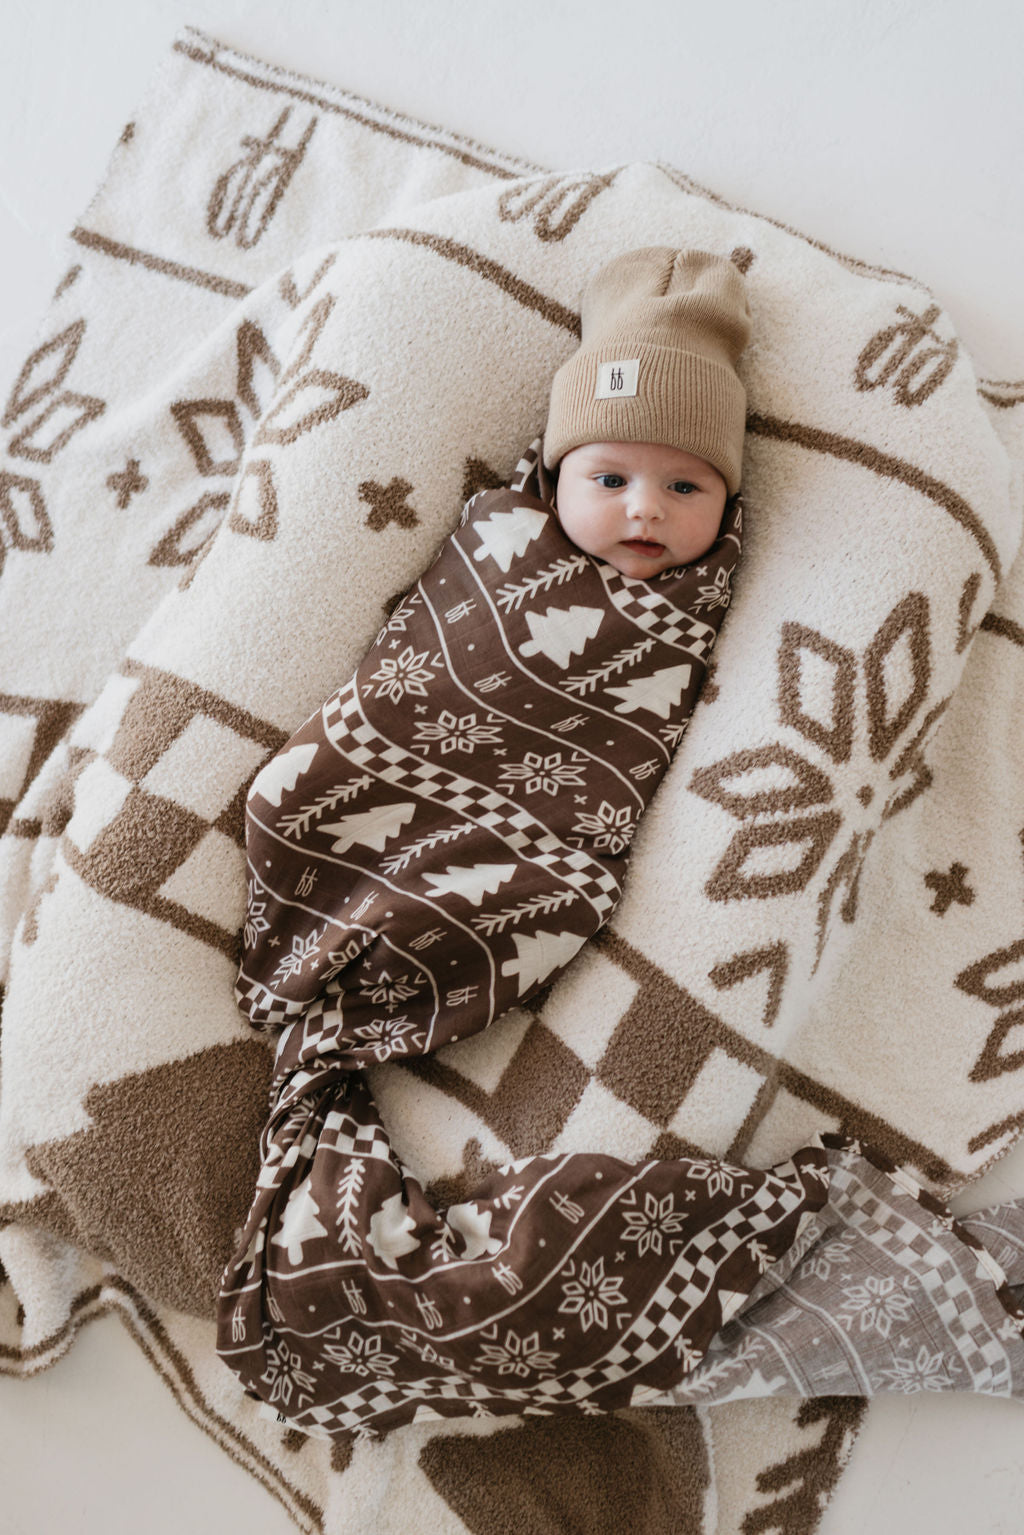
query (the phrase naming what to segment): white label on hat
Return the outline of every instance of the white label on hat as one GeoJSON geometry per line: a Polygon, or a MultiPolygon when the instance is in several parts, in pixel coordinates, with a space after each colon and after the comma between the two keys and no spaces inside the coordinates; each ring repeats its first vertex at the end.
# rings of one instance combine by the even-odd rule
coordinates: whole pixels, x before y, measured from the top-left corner
{"type": "Polygon", "coordinates": [[[609,361],[599,365],[594,399],[607,399],[635,397],[638,391],[639,359],[609,361]]]}

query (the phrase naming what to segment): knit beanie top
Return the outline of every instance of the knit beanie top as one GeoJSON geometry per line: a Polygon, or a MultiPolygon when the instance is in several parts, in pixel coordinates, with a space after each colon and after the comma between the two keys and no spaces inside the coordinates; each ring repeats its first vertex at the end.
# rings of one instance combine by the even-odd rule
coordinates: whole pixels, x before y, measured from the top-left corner
{"type": "Polygon", "coordinates": [[[744,278],[728,258],[697,250],[649,247],[623,253],[599,270],[584,292],[581,347],[554,376],[544,446],[544,463],[550,470],[573,448],[591,442],[646,442],[674,446],[706,460],[722,474],[731,495],[739,489],[746,406],[745,392],[734,366],[748,339],[750,323],[744,278]]]}

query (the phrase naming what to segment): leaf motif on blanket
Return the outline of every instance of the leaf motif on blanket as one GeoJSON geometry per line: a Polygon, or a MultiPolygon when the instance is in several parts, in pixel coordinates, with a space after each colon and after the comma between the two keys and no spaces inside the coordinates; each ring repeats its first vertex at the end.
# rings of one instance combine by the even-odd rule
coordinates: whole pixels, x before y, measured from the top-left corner
{"type": "Polygon", "coordinates": [[[355,380],[328,370],[311,369],[295,380],[262,420],[254,440],[256,446],[264,444],[288,445],[315,427],[330,422],[339,414],[366,399],[370,393],[367,387],[355,380]]]}
{"type": "Polygon", "coordinates": [[[12,456],[47,464],[65,447],[72,437],[107,408],[98,397],[59,390],[77,355],[86,331],[86,321],[80,318],[32,352],[24,364],[6,404],[2,425],[11,428],[42,402],[46,401],[41,412],[22,424],[17,435],[11,439],[7,451],[12,456]]]}
{"type": "MultiPolygon", "coordinates": [[[[80,349],[86,329],[85,319],[78,319],[30,353],[7,400],[2,422],[3,428],[19,428],[6,445],[10,456],[48,465],[86,425],[103,413],[107,405],[97,397],[59,390],[80,349]]],[[[53,526],[40,480],[5,470],[0,471],[0,572],[8,549],[49,554],[54,546],[53,526]]]]}
{"type": "Polygon", "coordinates": [[[230,492],[224,491],[205,493],[179,517],[169,530],[162,535],[150,554],[148,564],[155,566],[190,566],[199,556],[222,522],[224,513],[230,501],[230,492]],[[185,540],[190,533],[191,539],[185,540]]]}
{"type": "Polygon", "coordinates": [[[245,434],[241,417],[233,400],[206,397],[173,402],[170,407],[176,426],[191,454],[197,471],[204,477],[234,475],[239,468],[245,444],[245,434]]]}
{"type": "Polygon", "coordinates": [[[38,480],[0,470],[0,570],[8,547],[24,551],[49,552],[53,547],[53,529],[38,480]]]}

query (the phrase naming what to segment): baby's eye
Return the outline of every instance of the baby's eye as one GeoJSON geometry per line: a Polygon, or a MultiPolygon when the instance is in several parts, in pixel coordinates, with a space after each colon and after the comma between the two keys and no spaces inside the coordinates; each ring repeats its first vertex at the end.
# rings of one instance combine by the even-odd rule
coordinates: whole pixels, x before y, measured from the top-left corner
{"type": "Polygon", "coordinates": [[[612,473],[605,473],[595,476],[596,482],[607,488],[613,489],[622,487],[625,483],[624,478],[620,475],[612,473]]]}
{"type": "Polygon", "coordinates": [[[693,483],[684,480],[680,480],[672,483],[670,488],[675,492],[686,495],[698,489],[693,483]]]}

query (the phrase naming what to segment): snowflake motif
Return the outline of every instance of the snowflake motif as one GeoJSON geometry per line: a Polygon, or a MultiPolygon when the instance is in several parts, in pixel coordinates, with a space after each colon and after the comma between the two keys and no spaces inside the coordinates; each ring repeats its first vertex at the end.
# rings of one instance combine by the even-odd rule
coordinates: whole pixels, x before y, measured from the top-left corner
{"type": "Polygon", "coordinates": [[[854,1244],[840,1240],[832,1240],[816,1250],[813,1258],[809,1258],[802,1263],[799,1270],[801,1277],[816,1277],[826,1282],[830,1277],[834,1267],[846,1263],[854,1244]]]}
{"type": "Polygon", "coordinates": [[[913,1358],[896,1358],[892,1368],[881,1371],[872,1380],[872,1388],[904,1394],[912,1394],[922,1391],[940,1391],[952,1389],[955,1385],[952,1375],[944,1367],[946,1362],[941,1351],[931,1354],[923,1344],[913,1358]]]}
{"type": "Polygon", "coordinates": [[[274,979],[285,980],[301,972],[304,962],[316,956],[318,943],[323,935],[314,930],[304,939],[298,935],[293,935],[291,952],[282,959],[274,973],[274,979]]]}
{"type": "Polygon", "coordinates": [[[376,1005],[385,1007],[391,1013],[397,1005],[416,995],[416,987],[408,985],[409,975],[405,974],[392,979],[386,970],[382,970],[375,982],[365,983],[361,988],[361,993],[376,1005]]]}
{"type": "Polygon", "coordinates": [[[693,602],[693,608],[712,610],[719,607],[726,609],[730,602],[730,576],[728,571],[720,569],[716,572],[712,586],[699,586],[697,598],[693,602]]]}
{"type": "Polygon", "coordinates": [[[913,1299],[897,1290],[893,1277],[880,1278],[872,1275],[863,1284],[844,1286],[843,1293],[846,1298],[839,1310],[839,1321],[849,1329],[859,1317],[859,1332],[875,1331],[883,1338],[888,1338],[893,1322],[905,1322],[913,1311],[913,1299]]]}
{"type": "Polygon", "coordinates": [[[778,721],[784,737],[738,750],[695,772],[689,787],[737,823],[704,889],[712,901],[756,900],[792,895],[817,882],[814,971],[818,968],[835,921],[852,925],[857,915],[861,878],[872,845],[886,823],[909,808],[932,785],[934,774],[926,753],[950,698],[935,698],[931,608],[924,594],[911,591],[891,610],[862,651],[796,622],[784,622],[776,660],[778,721]]]}
{"type": "Polygon", "coordinates": [[[415,1047],[420,1041],[416,1038],[410,1039],[405,1037],[414,1033],[415,1024],[404,1016],[394,1018],[374,1018],[367,1024],[355,1028],[354,1034],[365,1042],[380,1063],[395,1055],[407,1053],[410,1045],[415,1047]]]}
{"type": "Polygon", "coordinates": [[[300,1409],[305,1401],[313,1399],[315,1383],[313,1376],[301,1369],[302,1359],[300,1354],[292,1352],[281,1339],[266,1343],[265,1354],[267,1369],[259,1380],[270,1387],[270,1402],[289,1406],[295,1393],[295,1408],[300,1409]]]}
{"type": "Polygon", "coordinates": [[[459,717],[449,710],[443,710],[435,722],[419,722],[416,727],[415,744],[434,742],[440,743],[442,757],[457,749],[471,754],[477,746],[500,745],[502,739],[499,724],[490,722],[478,725],[475,711],[459,717]]]}
{"type": "MultiPolygon", "coordinates": [[[[699,1182],[706,1182],[708,1195],[712,1196],[721,1193],[731,1196],[738,1181],[745,1176],[744,1170],[728,1167],[713,1159],[695,1159],[690,1163],[688,1175],[691,1180],[699,1182]]],[[[740,1195],[746,1193],[748,1185],[737,1190],[740,1195]]]]}
{"type": "Polygon", "coordinates": [[[557,1357],[555,1353],[541,1350],[539,1344],[539,1333],[535,1332],[527,1338],[521,1338],[510,1329],[506,1334],[504,1344],[486,1344],[482,1346],[479,1358],[484,1365],[497,1367],[499,1376],[510,1375],[527,1378],[531,1373],[551,1376],[557,1357]]]}
{"type": "Polygon", "coordinates": [[[661,1257],[664,1237],[677,1234],[681,1230],[684,1217],[676,1208],[671,1194],[664,1195],[660,1200],[649,1190],[644,1193],[644,1209],[631,1211],[625,1213],[626,1225],[619,1240],[638,1243],[637,1255],[643,1258],[650,1250],[661,1257]]]}
{"type": "Polygon", "coordinates": [[[578,1315],[582,1330],[586,1332],[595,1325],[603,1329],[608,1327],[608,1306],[627,1305],[627,1298],[621,1291],[622,1280],[620,1276],[606,1276],[604,1270],[604,1258],[600,1257],[592,1263],[581,1263],[579,1278],[570,1278],[563,1284],[563,1299],[557,1310],[562,1314],[578,1315]]]}
{"type": "Polygon", "coordinates": [[[328,951],[326,958],[327,963],[325,968],[321,969],[320,978],[322,983],[331,980],[337,975],[362,953],[365,946],[364,942],[353,938],[341,949],[328,951]]]}
{"type": "Polygon", "coordinates": [[[407,621],[415,617],[415,597],[409,605],[401,603],[390,616],[387,622],[378,633],[375,643],[379,647],[390,632],[406,633],[407,621]]]}
{"type": "Polygon", "coordinates": [[[256,900],[257,889],[254,881],[249,882],[247,911],[244,929],[244,942],[247,948],[253,947],[257,941],[258,935],[269,930],[270,924],[265,915],[267,902],[256,900]]]}
{"type": "Polygon", "coordinates": [[[580,814],[572,830],[575,838],[588,839],[595,850],[616,854],[628,847],[635,832],[637,823],[629,806],[624,806],[617,810],[607,801],[602,802],[596,815],[585,813],[580,814]]]}
{"type": "Polygon", "coordinates": [[[391,1377],[399,1356],[382,1352],[382,1340],[378,1334],[364,1337],[353,1330],[346,1344],[324,1344],[323,1351],[326,1357],[343,1369],[357,1376],[391,1377]]]}
{"type": "Polygon", "coordinates": [[[467,1378],[463,1371],[458,1370],[452,1358],[439,1354],[429,1342],[421,1342],[412,1330],[403,1327],[400,1335],[403,1346],[416,1354],[425,1364],[437,1366],[464,1379],[467,1378]]]}
{"type": "Polygon", "coordinates": [[[516,783],[522,783],[527,794],[542,792],[554,797],[565,786],[584,786],[583,767],[587,759],[575,751],[570,762],[563,762],[563,753],[555,752],[545,756],[539,753],[526,753],[521,762],[504,766],[499,777],[504,787],[510,790],[516,783]]]}
{"type": "Polygon", "coordinates": [[[426,685],[434,680],[435,674],[427,666],[428,651],[414,652],[412,646],[406,646],[397,657],[382,657],[378,670],[369,679],[380,684],[375,694],[376,698],[388,697],[396,705],[407,695],[426,697],[426,685]]]}

